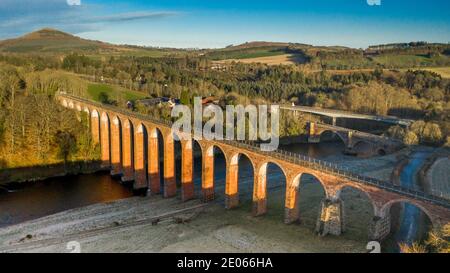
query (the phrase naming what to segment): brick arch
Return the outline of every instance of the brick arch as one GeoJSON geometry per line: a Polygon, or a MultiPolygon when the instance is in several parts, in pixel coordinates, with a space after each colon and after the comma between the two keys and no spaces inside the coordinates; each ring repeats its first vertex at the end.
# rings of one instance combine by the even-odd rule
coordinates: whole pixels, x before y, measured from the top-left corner
{"type": "Polygon", "coordinates": [[[365,195],[370,202],[373,209],[374,216],[378,214],[378,208],[374,199],[368,191],[361,186],[357,184],[353,183],[345,183],[337,186],[337,188],[335,188],[336,196],[338,198],[340,198],[340,195],[342,191],[346,188],[352,188],[357,190],[365,195]]]}
{"type": "Polygon", "coordinates": [[[321,131],[319,135],[319,140],[325,132],[329,132],[333,133],[338,136],[338,138],[342,141],[345,146],[349,145],[348,144],[348,140],[347,137],[342,136],[342,132],[341,132],[337,130],[334,130],[326,129],[322,131],[321,131]]]}
{"type": "Polygon", "coordinates": [[[70,100],[68,103],[68,107],[71,109],[74,109],[75,105],[74,107],[74,102],[70,100]]]}
{"type": "Polygon", "coordinates": [[[107,168],[111,167],[110,166],[110,120],[109,115],[107,112],[103,111],[101,114],[100,121],[100,135],[101,153],[102,167],[107,168]]]}
{"type": "Polygon", "coordinates": [[[371,141],[360,139],[356,139],[358,140],[354,141],[353,147],[355,147],[362,144],[370,145],[372,148],[373,144],[371,141]]]}
{"type": "Polygon", "coordinates": [[[233,151],[230,153],[228,153],[229,163],[230,165],[234,165],[234,164],[238,165],[240,158],[243,155],[250,161],[253,169],[254,170],[256,169],[256,165],[255,161],[257,161],[251,157],[248,153],[244,151],[241,151],[237,152],[233,151]]]}
{"type": "Polygon", "coordinates": [[[255,173],[260,174],[261,174],[262,169],[265,167],[267,168],[269,164],[273,164],[280,168],[283,174],[287,181],[289,176],[287,171],[286,171],[284,166],[275,160],[266,160],[257,165],[255,169],[255,173]]]}
{"type": "Polygon", "coordinates": [[[437,218],[425,207],[419,202],[417,202],[413,199],[401,198],[397,199],[394,199],[389,201],[384,204],[381,210],[381,214],[383,218],[384,217],[390,215],[390,210],[393,204],[401,203],[405,203],[413,205],[420,209],[428,218],[432,224],[433,228],[437,227],[439,224],[437,218]]]}
{"type": "Polygon", "coordinates": [[[213,142],[205,140],[207,141],[198,141],[199,145],[201,146],[202,152],[202,198],[204,202],[212,201],[215,197],[215,190],[216,186],[215,179],[215,168],[214,164],[215,160],[214,147],[220,150],[224,156],[225,160],[225,166],[226,170],[229,162],[227,155],[227,150],[213,142]]]}
{"type": "Polygon", "coordinates": [[[111,137],[110,136],[111,146],[111,174],[114,175],[118,175],[122,174],[122,168],[121,139],[121,126],[122,128],[121,123],[120,117],[115,114],[112,114],[111,117],[110,127],[110,131],[111,137]]]}
{"type": "Polygon", "coordinates": [[[100,116],[103,123],[103,121],[107,121],[111,120],[109,118],[110,114],[108,112],[104,111],[102,111],[100,116]]]}
{"type": "MultiPolygon", "coordinates": [[[[156,129],[159,130],[162,136],[163,150],[163,156],[164,162],[163,166],[164,188],[163,192],[165,198],[174,197],[176,194],[177,189],[176,186],[176,178],[175,167],[176,169],[175,160],[175,142],[172,128],[160,127],[156,126],[156,129]]],[[[153,135],[154,138],[154,132],[153,135]]]]}
{"type": "Polygon", "coordinates": [[[225,202],[226,208],[230,209],[238,206],[239,202],[239,161],[241,156],[245,156],[250,162],[252,168],[253,176],[256,168],[255,164],[254,159],[245,152],[239,151],[241,152],[229,151],[228,156],[229,160],[226,171],[226,181],[225,198],[225,202]]]}
{"type": "Polygon", "coordinates": [[[156,126],[151,126],[147,125],[146,127],[147,129],[149,139],[150,138],[158,138],[159,140],[159,134],[161,137],[162,142],[165,138],[165,134],[164,136],[163,131],[160,127],[156,126]]]}
{"type": "Polygon", "coordinates": [[[122,128],[121,126],[122,132],[122,162],[123,172],[122,181],[130,181],[134,180],[134,166],[133,162],[134,158],[133,157],[134,151],[133,142],[132,140],[134,136],[134,126],[133,122],[129,119],[125,117],[120,117],[122,128]]]}
{"type": "Polygon", "coordinates": [[[287,181],[285,199],[285,214],[284,219],[285,223],[292,223],[298,221],[300,218],[299,200],[300,188],[301,179],[303,175],[310,175],[318,181],[322,188],[324,192],[326,200],[329,197],[329,192],[326,186],[320,177],[308,172],[303,171],[291,177],[290,181],[287,181]]]}
{"type": "MultiPolygon", "coordinates": [[[[364,147],[364,145],[367,145],[369,152],[375,150],[375,149],[378,150],[378,149],[377,145],[370,141],[361,139],[356,139],[352,145],[351,144],[352,149],[355,149],[359,147],[359,146],[364,147]]],[[[364,152],[364,150],[361,151],[364,152]]]]}
{"type": "Polygon", "coordinates": [[[148,168],[148,178],[149,190],[151,195],[159,194],[161,191],[161,182],[160,184],[161,177],[161,173],[159,161],[160,156],[159,147],[159,142],[164,143],[164,136],[161,130],[161,128],[152,124],[146,124],[147,134],[147,140],[148,144],[147,148],[148,168]]]}
{"type": "MultiPolygon", "coordinates": [[[[375,217],[379,217],[380,211],[379,213],[379,208],[376,203],[374,199],[369,192],[359,185],[354,183],[344,183],[346,184],[338,185],[339,186],[335,189],[336,191],[336,195],[337,199],[343,201],[340,196],[342,191],[346,188],[350,188],[355,189],[359,192],[363,193],[365,195],[369,202],[372,208],[372,221],[375,217]]],[[[372,232],[370,224],[369,225],[368,233],[369,237],[372,232]]]]}
{"type": "Polygon", "coordinates": [[[253,203],[252,212],[254,216],[264,215],[267,211],[267,169],[269,164],[274,164],[280,168],[284,176],[286,181],[286,185],[288,184],[289,176],[282,164],[281,164],[275,160],[274,161],[270,160],[266,160],[256,165],[254,175],[253,198],[253,203]]]}
{"type": "Polygon", "coordinates": [[[62,100],[62,104],[64,107],[68,107],[68,101],[65,99],[62,100]]]}
{"type": "Polygon", "coordinates": [[[144,123],[137,121],[139,122],[135,122],[136,126],[134,132],[134,168],[135,172],[134,187],[135,190],[147,188],[148,187],[147,178],[147,153],[146,149],[147,133],[147,129],[144,123]]]}
{"type": "Polygon", "coordinates": [[[326,184],[323,182],[321,178],[317,176],[310,172],[305,171],[301,171],[303,172],[299,173],[293,177],[295,178],[290,182],[291,184],[286,186],[291,187],[298,191],[300,186],[302,176],[305,175],[310,175],[316,179],[319,183],[323,189],[327,199],[329,196],[329,191],[326,184]]]}
{"type": "Polygon", "coordinates": [[[99,118],[100,117],[100,113],[97,109],[93,108],[91,111],[90,109],[91,117],[95,118],[99,118]]]}
{"type": "MultiPolygon", "coordinates": [[[[229,160],[229,153],[226,152],[226,149],[225,149],[219,145],[215,144],[208,144],[210,145],[206,146],[204,151],[201,151],[207,154],[210,154],[214,152],[214,150],[210,150],[216,148],[224,155],[225,161],[226,166],[228,166],[229,160]]],[[[214,154],[213,155],[214,157],[214,154]]]]}
{"type": "Polygon", "coordinates": [[[76,107],[75,105],[76,110],[81,112],[82,111],[82,107],[80,103],[76,103],[76,107]]]}
{"type": "Polygon", "coordinates": [[[203,149],[204,149],[202,144],[201,143],[198,139],[192,138],[192,148],[193,150],[196,145],[200,148],[201,155],[200,156],[204,155],[203,154],[203,149]]]}
{"type": "Polygon", "coordinates": [[[98,110],[94,108],[90,110],[90,120],[91,132],[94,144],[99,144],[100,142],[100,114],[98,110]]]}

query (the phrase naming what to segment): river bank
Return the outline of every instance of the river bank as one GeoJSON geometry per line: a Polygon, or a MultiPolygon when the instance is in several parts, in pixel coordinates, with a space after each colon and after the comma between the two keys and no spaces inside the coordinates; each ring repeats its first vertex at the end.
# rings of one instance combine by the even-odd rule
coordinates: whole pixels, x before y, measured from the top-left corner
{"type": "Polygon", "coordinates": [[[0,185],[6,186],[17,183],[23,183],[40,181],[52,178],[62,177],[71,175],[88,174],[95,173],[104,170],[101,166],[101,161],[84,161],[80,162],[69,162],[66,164],[62,163],[58,164],[52,164],[28,167],[18,168],[0,169],[0,185]]]}
{"type": "MultiPolygon", "coordinates": [[[[158,197],[135,197],[106,204],[100,204],[68,211],[10,227],[0,229],[0,252],[67,252],[66,245],[70,240],[80,242],[82,252],[177,252],[181,253],[192,252],[365,252],[365,239],[347,234],[341,237],[317,237],[313,228],[308,225],[285,225],[277,210],[273,209],[264,217],[251,217],[251,202],[244,202],[237,210],[225,210],[220,201],[204,205],[197,199],[182,204],[178,199],[165,199],[158,197]]],[[[308,223],[314,220],[308,219],[308,223]]]]}

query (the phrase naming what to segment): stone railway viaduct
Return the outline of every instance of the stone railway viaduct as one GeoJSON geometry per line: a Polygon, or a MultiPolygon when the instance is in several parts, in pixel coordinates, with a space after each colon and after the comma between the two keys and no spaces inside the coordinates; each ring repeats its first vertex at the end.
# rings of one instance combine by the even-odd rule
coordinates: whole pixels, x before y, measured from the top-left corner
{"type": "MultiPolygon", "coordinates": [[[[193,140],[197,141],[202,150],[202,180],[201,189],[203,202],[214,200],[214,148],[220,149],[225,156],[226,166],[225,206],[228,210],[239,206],[239,185],[238,164],[241,157],[246,156],[252,164],[254,172],[253,199],[252,215],[257,216],[267,213],[267,164],[275,164],[283,171],[286,181],[285,214],[284,218],[286,223],[296,222],[301,218],[298,205],[300,178],[307,173],[313,176],[323,185],[326,197],[322,202],[322,208],[317,224],[317,231],[323,235],[329,234],[340,235],[345,229],[343,203],[340,198],[341,191],[346,187],[355,188],[366,194],[373,207],[373,218],[370,228],[370,239],[382,240],[390,233],[390,208],[393,204],[407,202],[420,208],[429,218],[434,228],[450,221],[450,201],[413,190],[402,188],[392,183],[361,176],[340,169],[335,165],[307,157],[282,151],[270,152],[262,152],[257,146],[233,141],[210,141],[193,136],[188,140],[181,140],[182,167],[181,182],[181,200],[186,201],[194,198],[193,169],[193,140]]],[[[89,114],[93,139],[100,145],[102,163],[105,168],[110,168],[112,174],[120,174],[123,181],[134,181],[134,189],[147,188],[150,194],[162,194],[167,198],[176,196],[177,190],[175,175],[175,158],[174,137],[170,123],[159,121],[143,115],[60,93],[57,97],[63,106],[89,114]],[[160,173],[158,147],[160,140],[162,142],[164,163],[162,173],[160,173]],[[160,175],[163,175],[163,188],[160,187],[160,175]],[[158,130],[163,137],[158,137],[158,130]]]]}

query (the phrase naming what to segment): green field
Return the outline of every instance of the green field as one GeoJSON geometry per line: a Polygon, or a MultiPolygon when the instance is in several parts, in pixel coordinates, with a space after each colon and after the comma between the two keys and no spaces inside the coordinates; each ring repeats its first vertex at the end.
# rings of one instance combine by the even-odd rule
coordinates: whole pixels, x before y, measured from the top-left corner
{"type": "Polygon", "coordinates": [[[256,58],[283,55],[288,53],[286,48],[274,47],[259,47],[255,48],[249,48],[233,50],[224,50],[212,52],[206,55],[213,60],[239,59],[243,59],[256,58]]]}
{"type": "Polygon", "coordinates": [[[320,61],[322,65],[324,65],[329,69],[336,69],[341,70],[350,69],[361,68],[374,67],[374,63],[369,59],[361,56],[362,57],[356,56],[351,56],[353,57],[339,58],[322,60],[320,61]]]}
{"type": "Polygon", "coordinates": [[[420,67],[418,68],[414,68],[402,69],[399,71],[405,72],[409,70],[423,70],[433,72],[439,74],[442,78],[449,79],[450,79],[450,67],[420,67]]]}
{"type": "Polygon", "coordinates": [[[122,101],[132,101],[145,98],[148,96],[146,94],[141,92],[129,90],[121,87],[105,84],[88,84],[88,94],[90,98],[96,101],[100,101],[100,97],[102,92],[106,93],[111,100],[122,101]]]}
{"type": "Polygon", "coordinates": [[[432,57],[431,58],[427,56],[421,55],[396,55],[391,54],[387,55],[383,55],[372,58],[375,62],[380,64],[387,68],[405,68],[427,66],[446,66],[450,65],[450,58],[444,55],[432,57]]]}

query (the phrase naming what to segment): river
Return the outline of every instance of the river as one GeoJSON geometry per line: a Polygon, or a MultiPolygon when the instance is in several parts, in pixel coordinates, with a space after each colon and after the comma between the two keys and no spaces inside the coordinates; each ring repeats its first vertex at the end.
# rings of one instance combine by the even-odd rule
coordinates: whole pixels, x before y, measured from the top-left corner
{"type": "MultiPolygon", "coordinates": [[[[423,212],[418,207],[405,203],[398,207],[400,217],[398,223],[398,227],[385,242],[386,249],[390,252],[400,252],[399,243],[404,243],[408,245],[421,240],[426,236],[429,225],[425,219],[426,218],[423,212]]],[[[426,160],[430,156],[430,152],[426,151],[416,151],[411,157],[407,165],[402,170],[400,177],[401,186],[413,189],[420,189],[417,177],[418,172],[426,160]]]]}
{"type": "Polygon", "coordinates": [[[133,195],[132,191],[129,187],[122,185],[116,180],[110,177],[109,173],[99,173],[95,174],[91,174],[53,178],[42,181],[10,185],[7,187],[12,191],[8,193],[4,192],[0,193],[0,227],[2,227],[38,218],[66,210],[98,203],[112,201],[129,197],[133,195]]]}

